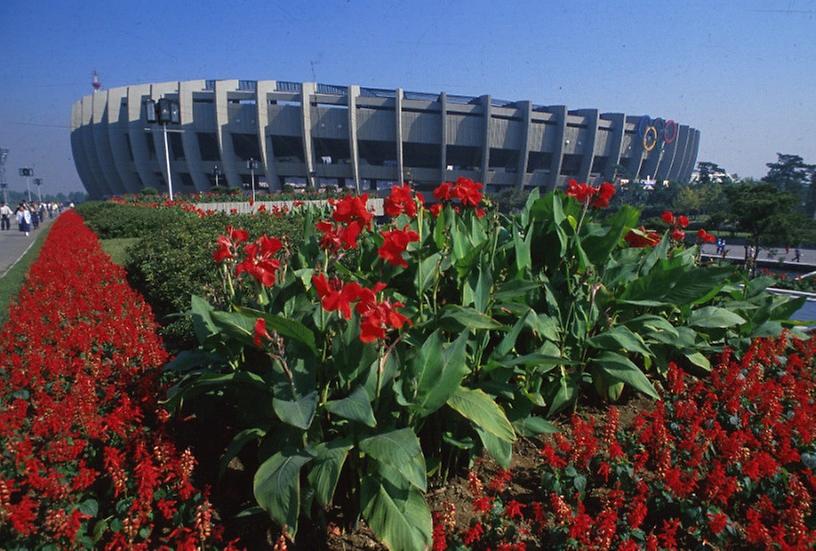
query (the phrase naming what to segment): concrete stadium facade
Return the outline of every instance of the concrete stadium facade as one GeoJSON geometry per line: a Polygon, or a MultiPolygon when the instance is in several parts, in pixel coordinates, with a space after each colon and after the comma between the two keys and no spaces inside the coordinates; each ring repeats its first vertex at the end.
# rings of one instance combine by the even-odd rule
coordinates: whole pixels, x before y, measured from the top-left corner
{"type": "Polygon", "coordinates": [[[169,164],[175,193],[212,190],[218,169],[220,184],[231,187],[247,186],[251,178],[246,160],[255,159],[259,164],[256,174],[274,191],[286,183],[335,184],[364,190],[377,188],[380,183],[408,180],[424,188],[462,175],[485,183],[490,191],[513,186],[553,188],[571,178],[594,182],[611,178],[615,170],[630,177],[689,181],[699,148],[700,131],[683,124],[675,124],[670,137],[667,126],[645,140],[642,125],[648,117],[588,109],[569,110],[563,105],[540,106],[529,101],[502,101],[487,95],[476,97],[385,89],[281,81],[200,80],[136,85],[100,90],[75,102],[72,108],[71,143],[77,171],[90,196],[97,198],[138,191],[147,185],[166,192],[167,172],[163,136],[159,126],[148,129],[143,101],[170,98],[180,105],[180,131],[169,133],[169,164]]]}

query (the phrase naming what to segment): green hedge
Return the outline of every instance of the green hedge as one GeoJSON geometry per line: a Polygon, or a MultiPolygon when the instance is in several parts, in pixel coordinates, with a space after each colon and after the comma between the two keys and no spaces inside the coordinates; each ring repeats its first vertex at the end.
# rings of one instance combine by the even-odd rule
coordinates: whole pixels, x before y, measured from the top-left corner
{"type": "Polygon", "coordinates": [[[267,215],[235,215],[217,214],[201,218],[194,216],[180,216],[166,220],[130,248],[126,266],[131,284],[141,292],[153,308],[158,320],[163,325],[162,334],[173,348],[195,343],[190,320],[177,314],[188,310],[190,306],[190,295],[195,294],[207,297],[212,303],[223,304],[224,300],[221,278],[212,257],[216,238],[224,233],[227,226],[231,225],[247,229],[253,239],[264,233],[288,239],[293,246],[297,247],[301,240],[303,223],[296,214],[280,218],[267,215]]]}
{"type": "Polygon", "coordinates": [[[142,237],[151,234],[171,221],[179,218],[192,219],[196,216],[178,209],[158,208],[146,208],[142,206],[126,205],[121,205],[109,202],[92,201],[80,205],[76,208],[88,225],[101,239],[142,237]]]}

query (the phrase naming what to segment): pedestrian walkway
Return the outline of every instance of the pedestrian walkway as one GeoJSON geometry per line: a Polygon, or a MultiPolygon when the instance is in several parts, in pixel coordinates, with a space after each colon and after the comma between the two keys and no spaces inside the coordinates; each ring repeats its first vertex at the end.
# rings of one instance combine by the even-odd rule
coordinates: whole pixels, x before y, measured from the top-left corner
{"type": "MultiPolygon", "coordinates": [[[[805,266],[816,266],[816,249],[800,249],[801,255],[799,262],[794,262],[795,250],[793,247],[786,253],[784,248],[760,248],[757,260],[761,262],[771,262],[778,263],[781,257],[784,264],[789,264],[805,266]]],[[[730,260],[744,260],[745,256],[745,249],[743,245],[726,245],[727,254],[726,258],[730,260]]],[[[711,244],[702,245],[702,254],[706,256],[716,257],[720,257],[716,252],[716,246],[711,244]]]]}
{"type": "Polygon", "coordinates": [[[4,231],[0,231],[0,276],[3,276],[6,272],[28,249],[35,241],[48,227],[53,220],[46,217],[45,221],[39,225],[39,229],[31,231],[28,237],[18,230],[16,221],[12,221],[12,226],[10,230],[4,231]]]}

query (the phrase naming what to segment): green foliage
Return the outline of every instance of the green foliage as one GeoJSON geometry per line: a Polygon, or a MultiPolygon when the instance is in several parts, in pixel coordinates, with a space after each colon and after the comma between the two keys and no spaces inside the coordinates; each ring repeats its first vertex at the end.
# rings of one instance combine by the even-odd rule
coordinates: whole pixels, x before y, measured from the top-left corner
{"type": "Polygon", "coordinates": [[[80,204],[76,210],[82,215],[86,223],[101,239],[124,238],[139,238],[150,235],[177,218],[190,218],[195,216],[177,209],[157,208],[146,208],[141,206],[121,205],[112,202],[93,201],[80,204]]]}
{"type": "Polygon", "coordinates": [[[213,267],[212,254],[216,237],[223,233],[226,226],[231,224],[243,226],[254,237],[265,233],[286,236],[291,247],[297,248],[300,238],[302,224],[296,214],[280,218],[267,215],[239,215],[213,214],[202,218],[174,209],[154,209],[142,207],[116,206],[128,212],[132,209],[165,212],[163,223],[157,225],[138,242],[130,247],[126,267],[131,283],[142,292],[162,325],[162,334],[181,348],[191,346],[196,342],[190,318],[176,315],[189,310],[191,294],[199,295],[216,304],[225,304],[226,297],[221,276],[213,267]]]}
{"type": "MultiPolygon", "coordinates": [[[[554,428],[541,417],[573,407],[591,391],[610,401],[635,392],[654,398],[671,361],[698,372],[709,368],[703,354],[740,344],[755,334],[779,334],[796,304],[765,294],[760,286],[737,287],[738,277],[729,269],[700,267],[697,250],[671,242],[667,234],[655,248],[629,248],[624,238],[639,222],[639,211],[628,206],[602,218],[574,199],[555,192],[541,197],[534,191],[519,211],[507,217],[494,211],[480,219],[473,210],[444,207],[435,218],[422,208],[415,219],[402,214],[393,220],[391,230],[409,226],[419,237],[402,253],[408,267],[385,263],[378,253],[385,239],[382,233],[364,231],[355,250],[332,253],[322,248],[310,212],[303,218],[303,243],[284,251],[274,285],[265,287],[234,269],[240,258],[222,264],[225,285],[219,304],[194,296],[189,313],[200,348],[167,366],[178,377],[167,406],[179,410],[211,407],[214,399],[237,405],[241,415],[228,456],[254,441],[260,467],[255,476],[255,496],[260,506],[293,537],[300,513],[310,515],[331,503],[342,502],[351,518],[359,510],[378,537],[393,549],[422,549],[431,545],[430,513],[423,497],[430,473],[446,473],[457,461],[485,451],[501,464],[509,465],[516,435],[549,432],[554,428]],[[371,289],[377,281],[387,282],[386,298],[399,303],[412,322],[386,338],[364,339],[361,309],[351,308],[345,318],[319,296],[312,279],[316,273],[371,289]],[[269,338],[255,332],[259,320],[265,323],[269,338]]],[[[214,278],[218,269],[209,261],[205,267],[214,278]]],[[[234,226],[251,222],[230,218],[234,226]]],[[[272,235],[290,236],[280,227],[272,235]]]]}
{"type": "Polygon", "coordinates": [[[790,193],[780,192],[773,184],[740,184],[727,190],[728,204],[728,215],[738,229],[748,233],[748,243],[754,247],[757,255],[759,246],[780,243],[792,244],[799,241],[800,229],[808,225],[795,211],[797,200],[796,196],[790,193]]]}

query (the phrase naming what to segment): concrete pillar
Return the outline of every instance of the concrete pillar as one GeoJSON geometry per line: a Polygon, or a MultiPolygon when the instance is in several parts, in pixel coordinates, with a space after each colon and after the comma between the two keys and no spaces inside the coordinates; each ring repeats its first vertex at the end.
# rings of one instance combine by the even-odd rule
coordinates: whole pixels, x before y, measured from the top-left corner
{"type": "Polygon", "coordinates": [[[644,174],[656,180],[657,169],[663,152],[664,143],[658,142],[652,150],[648,154],[644,161],[643,168],[644,174]]]}
{"type": "Polygon", "coordinates": [[[441,92],[438,97],[438,101],[440,105],[440,127],[441,131],[440,142],[440,183],[448,180],[447,166],[448,122],[448,107],[447,92],[441,92]]]}
{"type": "Polygon", "coordinates": [[[492,104],[490,95],[484,95],[480,97],[484,112],[484,131],[482,148],[483,152],[481,162],[481,176],[483,184],[487,187],[489,178],[490,139],[490,126],[492,115],[492,104]]]}
{"type": "Polygon", "coordinates": [[[83,147],[88,163],[91,179],[99,197],[112,195],[113,191],[104,181],[104,177],[94,141],[92,121],[93,123],[93,95],[89,95],[82,98],[82,139],[83,147]]]}
{"type": "Polygon", "coordinates": [[[522,116],[521,132],[520,145],[521,143],[517,168],[517,177],[516,186],[520,189],[524,188],[526,176],[530,146],[530,133],[531,125],[532,101],[522,101],[518,103],[522,116]]]}
{"type": "Polygon", "coordinates": [[[577,178],[579,182],[589,182],[592,164],[594,159],[597,140],[599,113],[598,109],[573,110],[571,113],[585,117],[587,129],[586,141],[581,144],[583,150],[583,154],[577,178]]]}
{"type": "Polygon", "coordinates": [[[112,152],[108,135],[109,122],[107,113],[108,109],[108,90],[94,92],[92,96],[92,131],[96,150],[105,183],[112,193],[118,195],[125,193],[125,187],[114,165],[112,152]]]}
{"type": "Polygon", "coordinates": [[[633,143],[632,141],[633,155],[630,157],[632,160],[631,166],[632,170],[632,177],[637,179],[640,174],[645,156],[645,151],[643,147],[643,136],[640,136],[637,131],[638,123],[641,117],[635,117],[633,121],[635,125],[635,132],[633,135],[633,143]]]}
{"type": "Polygon", "coordinates": [[[274,152],[271,143],[267,138],[267,132],[269,125],[269,101],[268,94],[276,91],[277,83],[273,80],[257,81],[256,90],[256,117],[258,132],[258,138],[262,163],[265,171],[266,178],[270,191],[279,191],[281,187],[278,176],[274,152]]]}
{"type": "Polygon", "coordinates": [[[185,161],[196,191],[206,191],[210,189],[209,174],[202,161],[198,139],[195,127],[193,92],[205,90],[205,82],[201,80],[178,82],[180,114],[180,128],[184,131],[181,135],[185,161]]]}
{"type": "Polygon", "coordinates": [[[554,114],[558,124],[558,136],[556,142],[555,148],[552,154],[550,173],[550,178],[548,184],[550,190],[554,189],[559,183],[566,136],[567,120],[567,109],[565,105],[548,106],[548,112],[554,114]]]}
{"type": "Polygon", "coordinates": [[[128,87],[127,92],[128,133],[135,166],[141,180],[141,187],[148,186],[160,189],[161,185],[154,176],[153,165],[150,160],[147,145],[148,134],[145,130],[147,124],[144,118],[144,111],[143,100],[150,96],[150,84],[142,84],[128,87]]]}
{"type": "Polygon", "coordinates": [[[228,92],[238,90],[238,80],[216,80],[215,85],[215,101],[217,134],[220,156],[220,163],[228,186],[242,189],[242,183],[236,162],[231,132],[229,128],[229,113],[228,92]]]}
{"type": "Polygon", "coordinates": [[[316,83],[303,82],[301,88],[301,127],[303,143],[303,148],[306,167],[307,181],[310,186],[316,187],[317,182],[313,175],[315,171],[315,160],[313,154],[311,131],[312,126],[311,117],[311,98],[316,89],[316,83]]]}
{"type": "Polygon", "coordinates": [[[349,85],[347,89],[348,121],[349,146],[352,164],[352,175],[355,189],[358,194],[361,192],[360,181],[360,171],[359,150],[357,136],[357,99],[360,94],[360,89],[359,85],[349,85]]]}
{"type": "Polygon", "coordinates": [[[681,181],[686,182],[690,180],[695,164],[699,148],[699,131],[694,129],[690,129],[690,144],[686,152],[686,162],[682,172],[681,173],[681,181]]]}
{"type": "Polygon", "coordinates": [[[668,179],[674,181],[679,181],[682,169],[683,169],[686,156],[686,149],[688,144],[689,132],[689,127],[686,125],[680,125],[678,130],[677,149],[672,165],[669,172],[668,179]]]}
{"type": "Polygon", "coordinates": [[[395,135],[397,160],[399,179],[400,183],[406,180],[406,176],[404,164],[403,141],[402,111],[403,99],[403,91],[400,87],[395,90],[395,135]]]}
{"type": "Polygon", "coordinates": [[[140,191],[141,183],[134,173],[135,167],[130,157],[127,142],[127,131],[128,125],[126,109],[124,115],[121,110],[122,100],[127,98],[127,87],[118,87],[107,90],[108,97],[107,102],[107,132],[114,166],[123,184],[126,193],[134,193],[140,191]]]}
{"type": "Polygon", "coordinates": [[[82,123],[82,103],[80,99],[72,105],[71,126],[72,130],[70,134],[72,154],[78,174],[90,196],[97,199],[101,197],[98,193],[91,175],[91,171],[85,150],[82,123]]]}
{"type": "Polygon", "coordinates": [[[622,113],[608,113],[601,116],[604,120],[609,120],[612,124],[610,153],[607,165],[604,172],[605,179],[610,180],[613,178],[615,165],[620,164],[624,134],[625,134],[625,124],[626,116],[622,113]]]}
{"type": "Polygon", "coordinates": [[[655,180],[662,181],[667,179],[671,167],[677,150],[678,137],[676,134],[673,142],[669,144],[664,144],[663,154],[657,167],[656,171],[655,180]]]}

